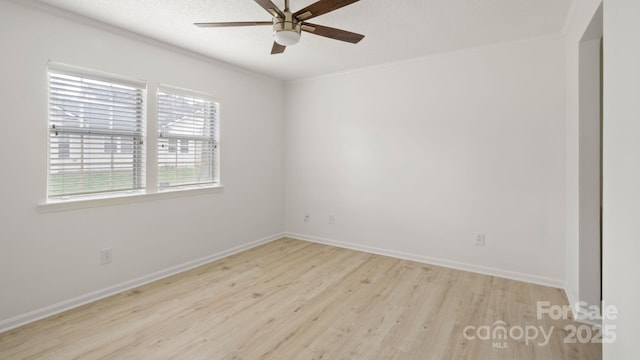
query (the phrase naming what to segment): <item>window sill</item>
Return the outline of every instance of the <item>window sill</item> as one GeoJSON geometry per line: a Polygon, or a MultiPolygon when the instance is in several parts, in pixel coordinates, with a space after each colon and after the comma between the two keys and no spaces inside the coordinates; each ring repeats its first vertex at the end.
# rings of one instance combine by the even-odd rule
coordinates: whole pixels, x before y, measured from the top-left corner
{"type": "Polygon", "coordinates": [[[38,210],[41,213],[46,213],[64,211],[68,211],[87,208],[107,206],[149,201],[182,197],[203,195],[222,192],[224,189],[224,185],[217,185],[213,186],[206,186],[194,188],[190,188],[163,190],[156,193],[146,193],[124,194],[116,196],[104,197],[89,197],[55,201],[38,204],[38,210]]]}

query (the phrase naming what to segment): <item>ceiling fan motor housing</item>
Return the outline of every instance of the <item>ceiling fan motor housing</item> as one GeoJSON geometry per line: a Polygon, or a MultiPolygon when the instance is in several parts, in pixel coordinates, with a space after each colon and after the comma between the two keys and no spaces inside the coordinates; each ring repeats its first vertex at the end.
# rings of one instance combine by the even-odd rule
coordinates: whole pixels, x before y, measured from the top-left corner
{"type": "Polygon", "coordinates": [[[300,40],[301,28],[302,23],[295,18],[292,13],[288,11],[284,11],[284,18],[278,17],[273,17],[273,32],[275,41],[279,44],[285,46],[289,46],[295,44],[300,40]]]}

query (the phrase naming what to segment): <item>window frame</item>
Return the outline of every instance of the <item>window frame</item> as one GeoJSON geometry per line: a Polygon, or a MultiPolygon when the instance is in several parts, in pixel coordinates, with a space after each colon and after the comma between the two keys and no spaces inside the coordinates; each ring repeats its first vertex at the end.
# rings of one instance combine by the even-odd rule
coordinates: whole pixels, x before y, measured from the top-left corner
{"type": "MultiPolygon", "coordinates": [[[[46,67],[46,105],[47,112],[45,116],[46,130],[46,177],[43,200],[38,205],[38,210],[43,213],[121,204],[144,201],[190,196],[197,196],[221,192],[225,189],[221,182],[220,171],[220,126],[221,120],[220,109],[221,105],[219,100],[206,93],[145,80],[136,79],[129,77],[86,68],[49,61],[46,67]],[[51,161],[50,138],[50,131],[51,119],[49,111],[50,102],[49,89],[49,73],[51,71],[68,72],[75,76],[94,78],[101,81],[112,81],[116,83],[135,84],[143,89],[142,122],[142,161],[143,183],[141,189],[74,195],[51,198],[49,194],[49,176],[51,161]],[[215,182],[190,186],[180,186],[160,189],[158,182],[158,167],[159,112],[158,93],[163,90],[168,90],[187,96],[192,96],[204,99],[216,104],[216,155],[213,160],[215,167],[215,182]]],[[[113,145],[117,146],[120,152],[125,150],[126,138],[116,136],[113,141],[113,145]]],[[[180,153],[182,145],[177,140],[175,152],[180,153]]]]}
{"type": "MultiPolygon", "coordinates": [[[[46,202],[50,203],[97,197],[109,197],[144,192],[146,185],[145,177],[146,169],[146,153],[145,143],[148,101],[148,94],[146,82],[103,72],[64,64],[49,62],[47,66],[47,113],[46,117],[47,129],[47,149],[46,202]],[[71,157],[55,157],[52,151],[52,134],[56,136],[67,135],[68,150],[70,156],[72,144],[71,137],[80,135],[81,141],[80,149],[81,154],[91,150],[90,145],[85,146],[84,141],[85,137],[97,137],[91,141],[97,141],[102,135],[103,151],[111,155],[111,166],[118,165],[113,160],[114,153],[112,151],[117,144],[115,138],[122,136],[131,137],[133,141],[139,141],[138,152],[132,154],[131,166],[133,186],[126,189],[107,189],[101,191],[78,193],[64,193],[59,195],[51,194],[52,187],[51,182],[52,170],[55,160],[67,159],[71,157]],[[135,93],[139,93],[139,97],[142,103],[136,106],[141,111],[136,117],[136,124],[132,127],[140,131],[112,129],[94,129],[84,130],[82,126],[55,127],[52,106],[54,100],[52,96],[52,80],[57,76],[67,76],[121,86],[127,86],[133,88],[135,93]],[[110,138],[109,144],[105,141],[110,138]]],[[[82,171],[82,175],[96,173],[89,171],[82,171]]],[[[82,166],[84,166],[83,154],[81,158],[82,166]]],[[[61,95],[58,100],[65,100],[61,95]]],[[[115,172],[108,172],[112,177],[115,172]]],[[[101,151],[94,147],[94,151],[101,151]]],[[[71,95],[72,98],[78,95],[71,95]]]]}

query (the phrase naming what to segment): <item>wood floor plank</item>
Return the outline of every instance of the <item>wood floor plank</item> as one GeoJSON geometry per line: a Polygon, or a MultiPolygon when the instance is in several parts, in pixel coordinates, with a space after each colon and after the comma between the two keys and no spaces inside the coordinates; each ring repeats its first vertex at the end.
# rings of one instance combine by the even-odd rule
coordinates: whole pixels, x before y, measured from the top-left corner
{"type": "Polygon", "coordinates": [[[561,290],[552,288],[296,240],[285,238],[185,272],[4,333],[0,333],[0,358],[5,359],[425,359],[565,359],[601,360],[601,346],[597,344],[566,344],[564,326],[581,326],[569,320],[536,319],[536,301],[546,301],[558,305],[566,305],[567,301],[561,290]],[[468,326],[493,325],[502,320],[506,326],[535,326],[554,330],[548,345],[542,346],[515,339],[506,339],[504,348],[497,348],[494,340],[466,339],[463,330],[468,326]]]}

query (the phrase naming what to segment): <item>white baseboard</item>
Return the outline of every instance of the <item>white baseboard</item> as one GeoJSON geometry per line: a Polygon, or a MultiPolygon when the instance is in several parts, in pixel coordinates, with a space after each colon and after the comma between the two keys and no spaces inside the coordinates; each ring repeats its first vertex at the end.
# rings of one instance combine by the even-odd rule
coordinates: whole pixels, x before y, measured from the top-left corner
{"type": "Polygon", "coordinates": [[[392,250],[367,246],[359,244],[339,241],[308,235],[295,233],[285,233],[285,236],[292,238],[349,249],[413,261],[465,271],[483,274],[546,286],[563,289],[565,284],[563,280],[544,277],[501,269],[465,263],[456,261],[413,254],[392,250]]]}
{"type": "Polygon", "coordinates": [[[573,319],[576,319],[575,306],[576,305],[578,301],[574,294],[566,288],[564,288],[565,296],[566,296],[570,306],[571,306],[571,310],[573,319]]]}
{"type": "Polygon", "coordinates": [[[564,290],[570,306],[571,312],[572,318],[573,316],[574,321],[585,324],[595,326],[602,327],[602,320],[596,320],[590,319],[580,318],[576,312],[576,305],[580,301],[574,295],[571,291],[569,291],[565,288],[564,290]]]}
{"type": "Polygon", "coordinates": [[[235,247],[198,259],[128,281],[70,299],[39,309],[7,319],[0,321],[0,333],[80,306],[114,295],[140,286],[149,283],[189,270],[237,253],[265,244],[283,237],[283,233],[277,234],[235,247]]]}

